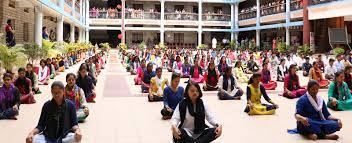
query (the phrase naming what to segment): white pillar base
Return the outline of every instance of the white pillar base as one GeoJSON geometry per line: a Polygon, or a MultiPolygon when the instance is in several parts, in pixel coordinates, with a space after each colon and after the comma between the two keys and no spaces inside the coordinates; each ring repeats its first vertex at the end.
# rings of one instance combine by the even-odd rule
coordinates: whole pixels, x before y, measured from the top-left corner
{"type": "Polygon", "coordinates": [[[70,42],[73,43],[75,42],[75,26],[74,25],[70,25],[70,42]]]}

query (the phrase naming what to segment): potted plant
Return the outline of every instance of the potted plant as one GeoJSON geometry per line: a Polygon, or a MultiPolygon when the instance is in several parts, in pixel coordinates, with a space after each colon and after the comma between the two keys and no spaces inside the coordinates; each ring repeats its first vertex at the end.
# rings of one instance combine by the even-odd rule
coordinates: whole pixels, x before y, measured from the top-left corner
{"type": "Polygon", "coordinates": [[[27,56],[28,55],[24,54],[25,49],[23,47],[17,46],[10,48],[9,48],[5,45],[0,45],[0,59],[1,65],[6,71],[7,72],[12,73],[12,69],[15,67],[22,67],[26,65],[27,63],[27,56]]]}
{"type": "Polygon", "coordinates": [[[290,45],[286,45],[285,43],[281,42],[280,43],[279,41],[278,45],[277,49],[278,47],[278,52],[281,53],[287,53],[291,52],[292,48],[290,45]]]}
{"type": "Polygon", "coordinates": [[[340,47],[335,48],[333,50],[333,54],[337,56],[340,55],[344,54],[345,52],[344,48],[340,47]]]}
{"type": "Polygon", "coordinates": [[[231,40],[230,44],[229,42],[230,49],[235,50],[237,50],[238,47],[236,41],[235,40],[231,40]]]}
{"type": "Polygon", "coordinates": [[[147,47],[144,41],[142,41],[138,46],[139,49],[142,50],[146,49],[147,47]]]}
{"type": "Polygon", "coordinates": [[[160,42],[158,45],[159,48],[164,50],[168,48],[164,43],[160,42]]]}
{"type": "Polygon", "coordinates": [[[128,49],[126,44],[124,43],[120,43],[119,46],[120,49],[123,50],[127,50],[128,49]]]}
{"type": "Polygon", "coordinates": [[[298,51],[298,54],[306,56],[308,56],[312,54],[312,52],[310,48],[307,44],[305,44],[301,46],[298,46],[297,53],[298,51]]]}
{"type": "Polygon", "coordinates": [[[207,49],[208,47],[208,46],[204,44],[201,44],[197,46],[197,49],[207,49]]]}
{"type": "Polygon", "coordinates": [[[45,55],[47,55],[46,51],[41,48],[36,44],[30,44],[28,43],[23,45],[24,51],[23,51],[28,57],[28,61],[33,64],[35,60],[43,58],[45,58],[44,54],[45,55]]]}

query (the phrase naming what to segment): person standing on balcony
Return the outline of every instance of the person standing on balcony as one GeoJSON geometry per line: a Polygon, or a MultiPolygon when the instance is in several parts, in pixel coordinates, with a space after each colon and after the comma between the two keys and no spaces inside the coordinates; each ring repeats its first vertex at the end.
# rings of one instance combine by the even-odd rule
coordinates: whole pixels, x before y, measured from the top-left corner
{"type": "Polygon", "coordinates": [[[12,47],[16,45],[14,33],[15,32],[12,26],[12,23],[10,19],[8,21],[7,19],[7,24],[5,28],[6,34],[6,42],[7,46],[12,47]]]}
{"type": "Polygon", "coordinates": [[[212,40],[212,48],[215,49],[217,44],[217,40],[214,36],[212,40]]]}
{"type": "Polygon", "coordinates": [[[42,38],[45,40],[49,40],[49,36],[47,31],[47,27],[43,27],[42,30],[42,38]]]}

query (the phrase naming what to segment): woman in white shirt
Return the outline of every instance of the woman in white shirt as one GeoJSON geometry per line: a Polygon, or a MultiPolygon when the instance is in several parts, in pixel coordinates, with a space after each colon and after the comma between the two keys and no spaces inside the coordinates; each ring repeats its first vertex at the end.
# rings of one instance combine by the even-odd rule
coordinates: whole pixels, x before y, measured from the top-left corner
{"type": "Polygon", "coordinates": [[[285,59],[281,59],[280,62],[280,64],[277,68],[277,81],[283,82],[285,77],[286,72],[287,74],[287,69],[285,63],[285,59]]]}
{"type": "Polygon", "coordinates": [[[236,79],[232,74],[232,69],[231,67],[227,67],[225,70],[225,74],[223,75],[219,78],[218,87],[219,91],[217,95],[220,100],[240,100],[244,92],[243,91],[238,85],[236,79]]]}
{"type": "Polygon", "coordinates": [[[179,143],[207,143],[211,142],[220,136],[222,132],[222,126],[217,123],[214,117],[210,111],[208,107],[201,98],[202,94],[200,87],[197,83],[191,81],[187,84],[184,96],[185,96],[185,99],[181,101],[175,110],[171,120],[173,137],[174,142],[179,143]],[[208,127],[205,122],[206,119],[213,127],[208,127]]]}

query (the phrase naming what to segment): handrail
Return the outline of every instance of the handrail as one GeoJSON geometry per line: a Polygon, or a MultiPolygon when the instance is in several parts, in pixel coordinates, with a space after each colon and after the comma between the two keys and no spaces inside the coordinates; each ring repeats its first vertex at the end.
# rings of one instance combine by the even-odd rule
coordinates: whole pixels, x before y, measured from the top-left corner
{"type": "Polygon", "coordinates": [[[231,15],[229,14],[210,14],[206,13],[201,16],[203,16],[203,20],[206,21],[231,21],[231,15]]]}
{"type": "Polygon", "coordinates": [[[90,11],[89,14],[90,18],[103,19],[120,19],[122,14],[121,12],[117,12],[116,10],[116,12],[100,11],[90,11]]]}
{"type": "Polygon", "coordinates": [[[319,0],[310,0],[309,3],[309,5],[316,5],[320,4],[327,3],[335,1],[340,1],[338,0],[323,0],[325,1],[319,0]]]}
{"type": "Polygon", "coordinates": [[[159,12],[147,12],[141,11],[138,11],[134,12],[126,12],[126,19],[152,19],[159,20],[160,18],[161,13],[159,12]]]}
{"type": "Polygon", "coordinates": [[[196,13],[165,13],[165,20],[186,20],[197,21],[198,19],[198,14],[196,13]]]}

